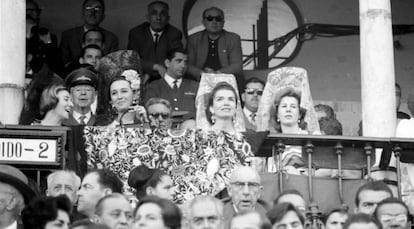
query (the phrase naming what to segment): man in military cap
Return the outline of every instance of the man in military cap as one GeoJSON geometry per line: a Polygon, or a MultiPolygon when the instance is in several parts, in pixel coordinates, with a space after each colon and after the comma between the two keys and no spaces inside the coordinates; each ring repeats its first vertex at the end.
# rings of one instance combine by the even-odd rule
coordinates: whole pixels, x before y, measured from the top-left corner
{"type": "Polygon", "coordinates": [[[98,78],[96,73],[88,69],[84,68],[80,68],[73,71],[68,75],[66,79],[66,83],[70,90],[74,106],[72,111],[69,117],[63,124],[67,126],[90,125],[95,125],[95,116],[91,110],[91,105],[95,99],[96,91],[98,84],[98,78]]]}
{"type": "Polygon", "coordinates": [[[23,228],[21,224],[18,221],[19,216],[24,207],[35,195],[34,191],[28,186],[28,179],[21,171],[16,168],[9,165],[2,164],[4,165],[0,165],[0,229],[16,229],[23,228]]]}

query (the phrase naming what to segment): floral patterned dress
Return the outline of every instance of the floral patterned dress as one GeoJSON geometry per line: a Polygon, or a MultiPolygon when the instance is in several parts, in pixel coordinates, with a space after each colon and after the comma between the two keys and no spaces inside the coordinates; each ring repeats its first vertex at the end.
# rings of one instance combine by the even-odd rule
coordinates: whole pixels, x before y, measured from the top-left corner
{"type": "Polygon", "coordinates": [[[231,171],[238,165],[245,165],[247,158],[253,156],[250,146],[245,140],[243,135],[239,134],[234,135],[221,131],[186,130],[176,133],[166,130],[156,129],[152,131],[150,129],[124,128],[85,127],[85,144],[88,155],[88,168],[107,168],[118,174],[125,185],[125,190],[133,191],[127,185],[127,181],[130,171],[141,163],[151,168],[159,168],[165,171],[171,176],[175,190],[174,203],[181,204],[192,199],[197,195],[216,195],[229,184],[231,171]]]}

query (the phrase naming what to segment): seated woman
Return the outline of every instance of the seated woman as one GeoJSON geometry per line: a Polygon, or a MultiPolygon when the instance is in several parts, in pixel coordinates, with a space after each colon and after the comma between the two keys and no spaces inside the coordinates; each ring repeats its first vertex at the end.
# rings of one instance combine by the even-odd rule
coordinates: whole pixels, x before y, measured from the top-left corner
{"type": "Polygon", "coordinates": [[[180,229],[182,216],[180,209],[173,203],[169,200],[160,198],[156,196],[147,196],[142,199],[138,204],[133,213],[133,220],[132,229],[145,229],[149,228],[154,229],[180,229]]]}
{"type": "Polygon", "coordinates": [[[137,53],[131,50],[120,50],[104,56],[101,60],[98,71],[102,77],[100,84],[100,88],[103,88],[99,96],[97,110],[97,125],[104,126],[114,127],[121,124],[138,124],[138,126],[144,125],[147,121],[146,113],[144,107],[138,105],[140,101],[141,86],[140,71],[141,68],[140,59],[137,53]]]}
{"type": "Polygon", "coordinates": [[[64,228],[68,229],[70,224],[70,213],[72,207],[69,199],[66,196],[62,195],[57,197],[39,197],[31,201],[25,208],[22,213],[22,219],[24,228],[37,229],[43,229],[64,228]]]}
{"type": "Polygon", "coordinates": [[[148,122],[145,109],[143,106],[138,105],[134,105],[134,94],[139,87],[139,84],[135,84],[133,80],[138,80],[136,79],[128,80],[126,77],[121,75],[112,80],[107,91],[109,93],[111,104],[113,107],[113,111],[109,120],[113,121],[107,126],[114,127],[119,125],[132,124],[138,124],[143,125],[148,122]]]}
{"type": "Polygon", "coordinates": [[[225,82],[219,82],[213,89],[209,98],[207,106],[205,111],[207,119],[211,125],[210,130],[225,131],[231,134],[235,134],[236,132],[234,124],[234,120],[236,115],[237,100],[237,94],[234,88],[229,84],[225,82]]]}
{"type": "Polygon", "coordinates": [[[306,113],[305,109],[300,107],[300,96],[292,90],[289,90],[280,96],[279,100],[275,103],[276,111],[276,123],[274,127],[277,133],[296,134],[308,134],[308,131],[306,129],[307,124],[304,119],[306,113]]]}
{"type": "Polygon", "coordinates": [[[68,89],[62,84],[51,84],[43,90],[40,100],[40,114],[42,118],[40,121],[35,121],[31,124],[34,125],[57,126],[61,126],[63,121],[69,118],[70,112],[73,106],[68,89]]]}
{"type": "MultiPolygon", "coordinates": [[[[316,114],[314,108],[307,77],[307,73],[304,69],[293,67],[284,67],[276,70],[270,73],[258,108],[257,125],[257,131],[270,131],[270,135],[279,133],[288,134],[315,134],[319,133],[319,126],[316,114]]],[[[291,173],[298,173],[297,168],[305,167],[302,158],[302,148],[299,146],[286,146],[284,152],[281,156],[281,167],[288,170],[291,173]]],[[[272,172],[280,170],[279,161],[275,162],[273,158],[269,158],[267,171],[272,172]]]]}
{"type": "Polygon", "coordinates": [[[215,74],[213,78],[207,74],[203,74],[200,82],[196,100],[196,106],[197,110],[196,115],[196,128],[199,129],[205,130],[224,131],[230,134],[239,134],[245,131],[244,118],[237,88],[237,84],[233,75],[221,74],[215,74]]]}
{"type": "Polygon", "coordinates": [[[136,190],[136,196],[140,201],[144,197],[148,195],[153,195],[157,196],[161,198],[172,200],[173,198],[173,184],[171,179],[169,175],[163,171],[159,169],[151,169],[144,165],[140,165],[133,169],[129,175],[128,181],[128,185],[136,190]]]}

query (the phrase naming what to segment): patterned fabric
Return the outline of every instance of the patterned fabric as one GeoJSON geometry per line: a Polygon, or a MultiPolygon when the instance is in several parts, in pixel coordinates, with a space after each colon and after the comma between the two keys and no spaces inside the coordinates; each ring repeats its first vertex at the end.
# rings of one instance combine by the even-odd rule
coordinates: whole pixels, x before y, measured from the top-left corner
{"type": "Polygon", "coordinates": [[[250,146],[245,140],[243,134],[231,135],[225,132],[220,132],[196,130],[187,130],[176,133],[169,131],[156,129],[152,131],[150,129],[124,128],[85,127],[85,146],[88,157],[87,164],[89,168],[107,168],[119,175],[125,186],[125,191],[133,191],[127,185],[127,181],[130,171],[139,164],[144,164],[151,168],[159,168],[169,173],[175,186],[174,203],[181,204],[192,199],[197,195],[216,195],[229,184],[230,174],[235,166],[247,164],[246,159],[253,155],[250,146]]]}
{"type": "Polygon", "coordinates": [[[301,96],[300,106],[306,110],[305,120],[307,124],[307,130],[311,133],[316,133],[320,132],[318,120],[314,108],[313,101],[311,96],[309,84],[306,70],[298,67],[283,67],[269,73],[268,77],[259,106],[256,119],[257,131],[266,131],[270,129],[271,132],[277,132],[271,128],[275,127],[276,113],[274,102],[279,100],[281,96],[289,90],[292,90],[301,96]]]}

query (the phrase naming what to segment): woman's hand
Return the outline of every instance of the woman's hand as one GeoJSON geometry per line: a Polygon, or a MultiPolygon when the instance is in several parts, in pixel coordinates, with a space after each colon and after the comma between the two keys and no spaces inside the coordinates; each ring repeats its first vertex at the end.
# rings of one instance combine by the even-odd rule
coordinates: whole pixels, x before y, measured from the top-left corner
{"type": "Polygon", "coordinates": [[[141,123],[148,123],[149,121],[147,117],[147,113],[145,108],[143,106],[137,105],[136,106],[132,106],[128,109],[130,109],[130,112],[135,112],[135,115],[140,122],[141,123]]]}

